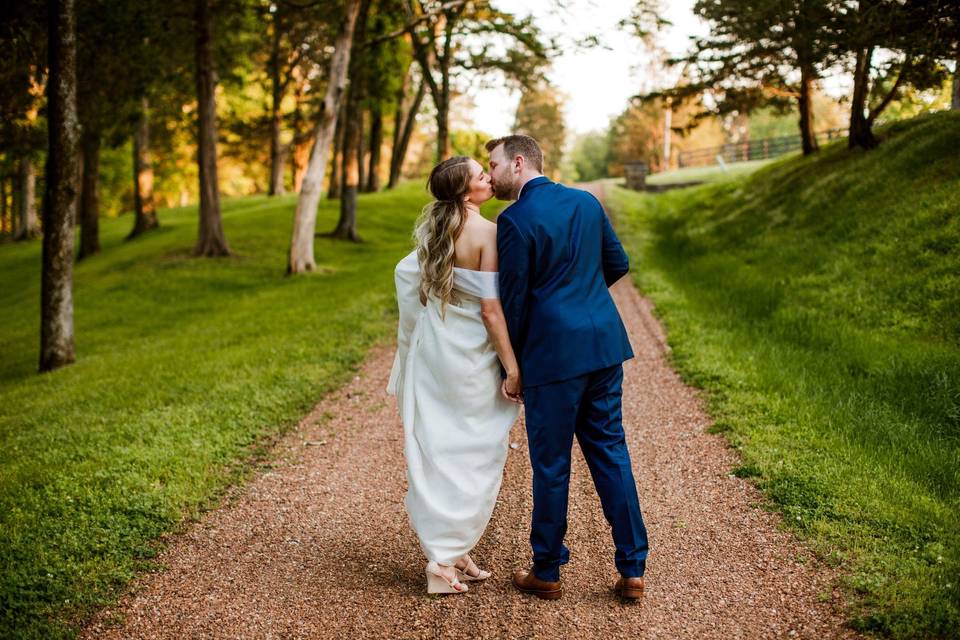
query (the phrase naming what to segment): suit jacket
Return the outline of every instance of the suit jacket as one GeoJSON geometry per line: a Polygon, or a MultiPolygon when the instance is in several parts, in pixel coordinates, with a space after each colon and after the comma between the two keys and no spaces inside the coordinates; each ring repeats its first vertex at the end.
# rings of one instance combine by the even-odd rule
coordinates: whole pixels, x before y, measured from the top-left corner
{"type": "Polygon", "coordinates": [[[567,379],[619,364],[633,356],[625,328],[607,288],[629,271],[629,260],[598,200],[590,193],[555,183],[544,177],[537,177],[523,186],[519,199],[499,215],[497,235],[500,296],[511,341],[517,354],[524,386],[535,386],[567,379]]]}

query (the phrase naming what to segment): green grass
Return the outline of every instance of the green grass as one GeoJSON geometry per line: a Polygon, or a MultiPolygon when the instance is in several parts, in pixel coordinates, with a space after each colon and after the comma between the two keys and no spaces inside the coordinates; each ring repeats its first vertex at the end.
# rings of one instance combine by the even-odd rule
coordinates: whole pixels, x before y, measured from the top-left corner
{"type": "Polygon", "coordinates": [[[689,167],[652,174],[648,176],[646,182],[652,185],[663,185],[690,182],[715,182],[749,174],[761,167],[770,164],[772,160],[754,160],[734,163],[728,163],[725,168],[715,165],[699,167],[689,167]]]}
{"type": "MultiPolygon", "coordinates": [[[[43,638],[70,637],[93,609],[110,602],[136,572],[150,566],[158,536],[213,505],[226,487],[246,478],[272,436],[293,427],[321,396],[346,380],[370,345],[396,331],[392,267],[409,249],[413,221],[428,197],[420,183],[403,186],[394,192],[360,197],[359,226],[364,244],[317,239],[318,272],[292,278],[284,277],[295,197],[237,199],[224,204],[225,235],[238,256],[224,259],[191,259],[198,218],[195,206],[160,212],[162,228],[130,243],[122,240],[132,224],[129,217],[101,221],[103,254],[75,266],[74,292],[77,363],[51,373],[38,376],[40,242],[0,246],[0,354],[0,637],[43,638]]],[[[317,230],[333,228],[337,202],[323,202],[317,230]]]]}
{"type": "Polygon", "coordinates": [[[813,157],[784,159],[747,176],[655,196],[611,189],[611,208],[617,213],[620,232],[632,256],[636,282],[654,301],[668,331],[674,362],[687,381],[703,389],[716,426],[742,454],[743,464],[732,473],[755,480],[784,515],[784,522],[809,540],[821,556],[844,567],[853,627],[899,638],[954,637],[960,627],[960,155],[960,113],[946,113],[898,123],[883,131],[883,145],[868,153],[833,145],[813,157]]]}

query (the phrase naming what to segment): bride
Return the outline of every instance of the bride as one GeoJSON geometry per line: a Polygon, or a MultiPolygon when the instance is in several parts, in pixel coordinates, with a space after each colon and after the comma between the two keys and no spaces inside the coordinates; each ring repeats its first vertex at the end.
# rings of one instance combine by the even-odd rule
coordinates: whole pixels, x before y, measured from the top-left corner
{"type": "Polygon", "coordinates": [[[518,363],[510,343],[498,295],[497,272],[496,225],[481,216],[479,206],[494,195],[490,177],[476,160],[458,155],[435,166],[427,182],[435,201],[426,206],[415,228],[416,249],[396,266],[395,277],[400,315],[397,352],[387,392],[396,394],[404,429],[408,484],[404,505],[428,562],[425,569],[428,593],[463,593],[469,589],[464,582],[489,578],[490,573],[479,569],[469,555],[489,522],[500,486],[508,448],[507,439],[522,397],[518,363]]]}

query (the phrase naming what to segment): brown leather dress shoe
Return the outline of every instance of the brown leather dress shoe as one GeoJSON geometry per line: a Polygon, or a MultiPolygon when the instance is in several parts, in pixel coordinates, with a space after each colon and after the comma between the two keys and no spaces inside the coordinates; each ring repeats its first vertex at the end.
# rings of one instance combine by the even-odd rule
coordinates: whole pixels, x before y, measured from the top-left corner
{"type": "Polygon", "coordinates": [[[624,599],[637,600],[643,597],[644,593],[644,577],[625,577],[621,576],[616,583],[614,589],[617,595],[624,599]]]}
{"type": "Polygon", "coordinates": [[[549,600],[556,600],[561,598],[562,594],[562,586],[561,582],[549,582],[541,580],[534,575],[532,571],[524,571],[520,570],[514,572],[512,578],[512,582],[515,588],[522,592],[532,594],[542,599],[549,600]]]}

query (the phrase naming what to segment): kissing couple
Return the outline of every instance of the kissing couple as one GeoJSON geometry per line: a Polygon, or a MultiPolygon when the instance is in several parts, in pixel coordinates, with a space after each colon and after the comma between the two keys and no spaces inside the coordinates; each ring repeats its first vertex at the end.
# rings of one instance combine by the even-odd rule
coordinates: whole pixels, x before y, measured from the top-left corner
{"type": "Polygon", "coordinates": [[[533,508],[530,537],[534,560],[529,570],[514,572],[511,583],[520,591],[551,600],[562,597],[560,566],[570,561],[565,541],[573,438],[577,439],[592,476],[615,545],[616,593],[627,600],[642,597],[648,544],[622,424],[622,363],[633,356],[626,332],[608,288],[629,271],[628,258],[598,200],[590,193],[555,183],[542,175],[543,154],[535,139],[521,134],[488,141],[489,173],[474,159],[458,155],[442,162],[431,170],[428,187],[435,200],[426,206],[415,228],[416,248],[395,267],[395,279],[399,309],[398,347],[387,391],[396,395],[403,424],[408,483],[404,506],[428,562],[425,569],[428,593],[466,593],[470,582],[490,578],[469,556],[490,521],[502,480],[510,430],[523,403],[533,482],[533,508]],[[512,202],[493,223],[481,215],[479,206],[493,197],[512,202]]]}

